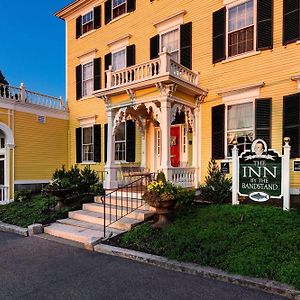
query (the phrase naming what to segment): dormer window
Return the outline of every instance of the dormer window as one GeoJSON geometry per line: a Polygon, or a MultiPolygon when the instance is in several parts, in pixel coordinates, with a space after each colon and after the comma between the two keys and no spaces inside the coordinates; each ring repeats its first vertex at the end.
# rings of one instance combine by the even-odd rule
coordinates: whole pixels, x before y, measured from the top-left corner
{"type": "Polygon", "coordinates": [[[82,16],[82,32],[83,34],[93,29],[94,25],[93,27],[94,16],[93,11],[91,11],[86,14],[82,16]]]}
{"type": "Polygon", "coordinates": [[[125,0],[113,0],[112,3],[112,14],[113,18],[115,18],[125,13],[126,11],[126,7],[127,1],[125,0]]]}

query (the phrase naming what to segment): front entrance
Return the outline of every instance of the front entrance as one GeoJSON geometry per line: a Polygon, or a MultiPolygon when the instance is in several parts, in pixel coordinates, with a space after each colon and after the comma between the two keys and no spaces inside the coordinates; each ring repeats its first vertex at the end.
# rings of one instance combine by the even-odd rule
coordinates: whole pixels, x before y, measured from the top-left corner
{"type": "Polygon", "coordinates": [[[179,167],[180,165],[181,140],[181,126],[179,125],[172,125],[170,131],[170,148],[171,162],[171,166],[174,167],[179,167]]]}

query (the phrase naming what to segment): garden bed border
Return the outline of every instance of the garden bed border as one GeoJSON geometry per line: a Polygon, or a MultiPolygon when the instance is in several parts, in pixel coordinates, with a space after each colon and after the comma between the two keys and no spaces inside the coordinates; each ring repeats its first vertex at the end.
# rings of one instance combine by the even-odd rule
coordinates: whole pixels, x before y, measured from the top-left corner
{"type": "Polygon", "coordinates": [[[272,294],[286,297],[290,299],[300,300],[300,291],[296,290],[292,287],[286,284],[279,283],[275,281],[265,279],[261,279],[238,275],[234,275],[218,269],[202,266],[192,263],[186,263],[168,259],[167,258],[138,251],[112,246],[105,244],[99,244],[94,247],[94,251],[100,253],[124,258],[160,267],[169,270],[185,273],[222,281],[241,286],[257,289],[272,294]]]}
{"type": "Polygon", "coordinates": [[[24,236],[28,236],[28,228],[25,228],[18,226],[6,223],[0,221],[0,231],[9,232],[17,234],[24,236]]]}

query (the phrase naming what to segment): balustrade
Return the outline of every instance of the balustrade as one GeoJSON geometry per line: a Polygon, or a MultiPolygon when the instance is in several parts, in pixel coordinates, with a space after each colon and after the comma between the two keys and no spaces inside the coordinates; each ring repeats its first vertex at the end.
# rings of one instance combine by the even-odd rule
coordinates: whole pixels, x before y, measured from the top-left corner
{"type": "Polygon", "coordinates": [[[178,167],[180,168],[172,168],[171,171],[172,179],[171,179],[173,183],[178,184],[183,187],[194,187],[195,185],[195,168],[187,168],[181,167],[183,168],[178,167]]]}

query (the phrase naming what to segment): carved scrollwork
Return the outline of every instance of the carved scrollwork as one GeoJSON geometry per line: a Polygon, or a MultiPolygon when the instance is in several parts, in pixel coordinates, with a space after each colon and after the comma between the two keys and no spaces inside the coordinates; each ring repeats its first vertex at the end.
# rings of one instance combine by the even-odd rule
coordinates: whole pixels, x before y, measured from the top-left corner
{"type": "Polygon", "coordinates": [[[159,89],[160,93],[161,96],[170,97],[171,97],[176,90],[177,88],[177,84],[174,83],[170,84],[164,84],[160,82],[161,83],[157,83],[156,86],[159,89]]]}
{"type": "Polygon", "coordinates": [[[176,118],[176,114],[182,112],[184,112],[186,120],[188,124],[192,129],[194,132],[194,123],[195,117],[194,119],[194,114],[191,108],[186,106],[182,104],[175,103],[172,107],[171,110],[171,114],[170,123],[172,124],[173,122],[176,118]]]}

